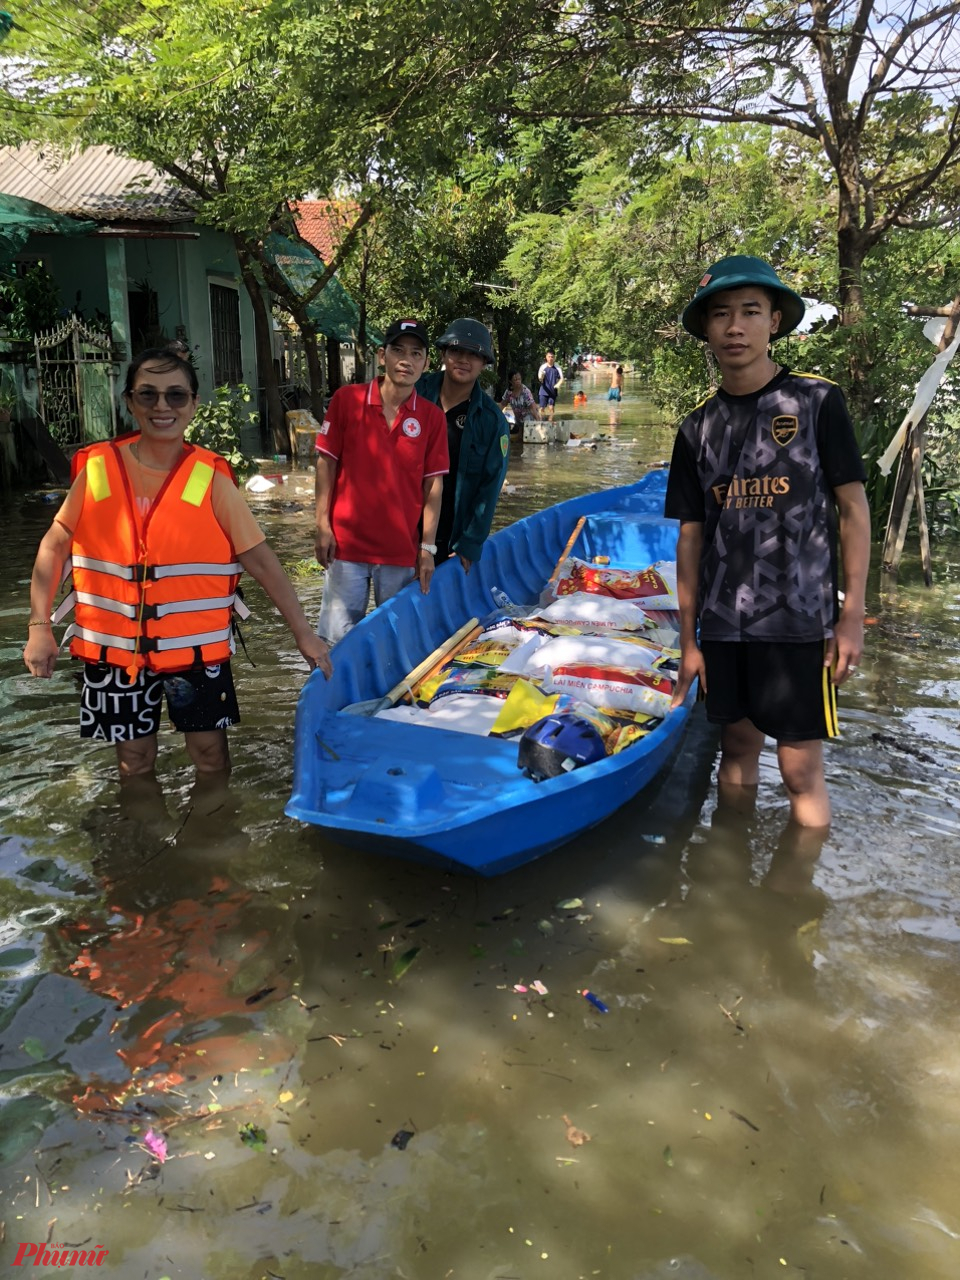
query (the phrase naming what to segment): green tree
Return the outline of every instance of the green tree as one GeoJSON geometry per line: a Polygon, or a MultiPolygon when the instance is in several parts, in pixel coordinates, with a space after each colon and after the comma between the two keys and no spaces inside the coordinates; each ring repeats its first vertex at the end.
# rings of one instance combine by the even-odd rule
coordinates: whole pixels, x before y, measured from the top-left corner
{"type": "Polygon", "coordinates": [[[35,334],[53,328],[57,323],[62,305],[59,290],[49,272],[42,264],[34,264],[21,276],[0,277],[0,318],[11,339],[32,342],[35,334]]]}
{"type": "MultiPolygon", "coordinates": [[[[895,230],[956,226],[960,217],[957,173],[960,160],[960,95],[958,91],[956,25],[960,4],[911,1],[891,16],[873,0],[740,0],[735,4],[702,2],[683,11],[639,0],[614,0],[558,17],[557,29],[524,49],[525,68],[517,109],[524,119],[562,118],[587,121],[636,119],[656,123],[687,120],[765,126],[808,145],[824,178],[823,205],[830,210],[835,238],[834,294],[843,325],[859,332],[848,375],[864,384],[874,360],[863,269],[868,256],[895,230]]],[[[869,386],[859,398],[869,402],[869,386]]]]}
{"type": "Polygon", "coordinates": [[[459,146],[464,135],[451,87],[482,73],[497,79],[498,53],[510,39],[497,5],[462,13],[433,0],[412,25],[402,5],[364,0],[349,8],[320,1],[271,0],[256,8],[201,0],[187,7],[159,0],[110,0],[74,9],[55,0],[29,0],[23,12],[23,48],[32,70],[33,136],[48,136],[55,111],[60,135],[74,142],[107,142],[173,176],[194,198],[198,219],[233,234],[258,324],[262,371],[272,373],[268,350],[270,331],[262,290],[266,282],[303,330],[315,395],[320,395],[319,358],[308,305],[345,258],[370,215],[402,195],[407,174],[428,171],[454,138],[459,146]],[[348,192],[358,212],[333,259],[305,291],[297,291],[277,269],[264,243],[273,230],[296,235],[287,202],[313,192],[348,192]]]}
{"type": "Polygon", "coordinates": [[[672,152],[663,153],[636,129],[583,163],[568,209],[561,214],[529,213],[516,220],[507,267],[532,299],[536,318],[562,314],[586,345],[641,363],[662,405],[676,412],[700,390],[707,371],[698,345],[685,338],[677,319],[690,294],[690,278],[711,258],[723,255],[734,242],[745,251],[788,260],[802,279],[811,276],[822,261],[823,231],[819,218],[820,183],[806,156],[773,140],[767,128],[695,128],[672,152]]]}
{"type": "MultiPolygon", "coordinates": [[[[735,250],[772,258],[803,293],[828,300],[837,298],[837,260],[832,230],[823,213],[831,178],[813,141],[764,126],[696,126],[668,152],[644,144],[642,128],[583,164],[568,208],[559,214],[527,214],[516,221],[507,267],[535,301],[540,316],[565,310],[580,323],[585,343],[635,361],[663,407],[678,417],[708,390],[711,374],[701,346],[684,335],[677,319],[705,262],[735,250]]],[[[820,324],[811,335],[791,337],[776,346],[781,360],[848,385],[850,364],[863,358],[865,333],[871,347],[862,394],[854,397],[854,415],[864,453],[872,463],[900,422],[921,370],[932,357],[932,349],[903,311],[906,299],[940,306],[955,297],[960,239],[952,229],[893,228],[864,261],[862,281],[870,312],[859,325],[820,324]]],[[[868,483],[875,511],[881,511],[890,487],[871,464],[868,483]]],[[[943,398],[946,403],[959,375],[952,372],[943,398]]]]}

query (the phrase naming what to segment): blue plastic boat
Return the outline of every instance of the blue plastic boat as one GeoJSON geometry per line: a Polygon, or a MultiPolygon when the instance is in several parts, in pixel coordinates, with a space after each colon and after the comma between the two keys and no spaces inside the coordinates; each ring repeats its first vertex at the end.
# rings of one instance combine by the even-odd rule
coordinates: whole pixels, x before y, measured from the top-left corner
{"type": "Polygon", "coordinates": [[[301,691],[296,718],[294,788],[286,814],[324,829],[339,843],[489,876],[510,870],[562,844],[614,813],[650,782],[670,760],[688,723],[691,700],[671,714],[656,730],[618,754],[555,778],[535,782],[518,770],[518,740],[484,737],[342,712],[342,708],[382,697],[471,618],[487,616],[495,607],[494,592],[503,592],[517,603],[536,602],[582,515],[587,519],[570,553],[589,560],[602,553],[616,565],[644,569],[654,561],[675,559],[677,525],[662,516],[666,474],[655,470],[633,485],[574,498],[526,518],[492,536],[468,576],[453,559],[439,568],[426,598],[414,584],[370,614],[333,649],[333,679],[314,671],[301,691]]]}

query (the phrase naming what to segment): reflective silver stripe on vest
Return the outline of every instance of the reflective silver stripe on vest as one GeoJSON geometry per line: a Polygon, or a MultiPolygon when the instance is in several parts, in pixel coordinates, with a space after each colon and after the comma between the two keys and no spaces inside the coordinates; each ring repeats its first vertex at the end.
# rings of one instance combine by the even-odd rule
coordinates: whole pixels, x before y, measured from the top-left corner
{"type": "Polygon", "coordinates": [[[231,576],[243,573],[243,566],[238,563],[225,564],[197,562],[192,563],[150,566],[154,579],[159,580],[170,577],[199,575],[208,576],[231,576]]]}
{"type": "MultiPolygon", "coordinates": [[[[173,650],[186,649],[231,640],[231,627],[221,630],[180,637],[148,639],[149,648],[143,652],[165,652],[173,650]]],[[[133,652],[137,647],[137,639],[133,637],[121,637],[99,632],[74,624],[68,631],[69,637],[75,636],[97,645],[133,652]]]]}
{"type": "Polygon", "coordinates": [[[229,608],[234,602],[234,596],[227,596],[218,598],[208,598],[159,604],[155,606],[155,612],[157,619],[173,614],[182,614],[203,610],[229,608]]]}
{"type": "Polygon", "coordinates": [[[107,612],[115,613],[127,618],[134,619],[138,614],[138,606],[117,601],[110,598],[87,592],[76,590],[72,593],[78,603],[85,604],[98,607],[107,612]]]}
{"type": "MultiPolygon", "coordinates": [[[[238,563],[219,563],[196,562],[166,565],[148,565],[152,578],[158,580],[171,577],[199,575],[210,576],[233,576],[243,573],[243,567],[238,563]]],[[[72,558],[75,567],[96,571],[128,581],[134,579],[135,571],[131,566],[93,559],[75,554],[72,558]]],[[[139,565],[136,575],[139,579],[139,565]]]]}
{"type": "Polygon", "coordinates": [[[74,568],[87,569],[123,579],[129,581],[133,579],[134,572],[131,567],[95,559],[80,555],[74,554],[72,558],[74,568]]]}
{"type": "Polygon", "coordinates": [[[120,637],[91,630],[74,623],[68,630],[67,635],[81,639],[97,645],[133,652],[138,644],[135,637],[120,637]]]}
{"type": "Polygon", "coordinates": [[[232,629],[228,627],[223,630],[173,638],[157,638],[150,641],[152,648],[159,652],[188,648],[231,640],[232,629]]]}
{"type": "Polygon", "coordinates": [[[58,605],[51,619],[52,623],[58,623],[72,611],[77,602],[99,607],[105,611],[112,612],[131,619],[136,618],[138,611],[137,606],[120,602],[107,597],[81,591],[73,590],[58,605]]]}
{"type": "MultiPolygon", "coordinates": [[[[60,603],[51,618],[51,623],[58,624],[71,612],[77,602],[93,605],[131,619],[138,617],[138,606],[118,602],[108,598],[84,592],[71,591],[60,603]]],[[[173,602],[156,606],[155,614],[157,618],[173,614],[190,613],[201,609],[232,608],[239,618],[245,620],[251,616],[251,611],[238,596],[223,597],[202,599],[193,601],[173,602]]]]}
{"type": "Polygon", "coordinates": [[[52,623],[57,624],[72,611],[77,598],[77,592],[72,591],[64,597],[53,613],[51,619],[52,623]]]}

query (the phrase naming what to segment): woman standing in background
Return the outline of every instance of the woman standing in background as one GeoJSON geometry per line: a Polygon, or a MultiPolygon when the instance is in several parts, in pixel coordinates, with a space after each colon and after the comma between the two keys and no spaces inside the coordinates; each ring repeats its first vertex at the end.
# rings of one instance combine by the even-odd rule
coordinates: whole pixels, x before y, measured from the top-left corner
{"type": "Polygon", "coordinates": [[[523,450],[523,431],[525,418],[529,416],[538,422],[541,418],[541,414],[531,390],[522,381],[522,372],[516,368],[509,372],[507,385],[500,402],[502,409],[512,411],[513,421],[510,427],[511,444],[519,455],[523,450]]]}

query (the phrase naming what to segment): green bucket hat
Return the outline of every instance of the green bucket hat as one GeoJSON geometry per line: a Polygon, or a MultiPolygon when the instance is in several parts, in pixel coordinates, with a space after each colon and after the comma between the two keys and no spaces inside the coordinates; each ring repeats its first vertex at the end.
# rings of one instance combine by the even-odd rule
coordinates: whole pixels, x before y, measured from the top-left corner
{"type": "Polygon", "coordinates": [[[702,304],[712,295],[723,290],[736,289],[752,285],[759,285],[777,292],[779,301],[776,308],[781,312],[780,328],[771,340],[775,340],[792,332],[804,317],[805,304],[801,296],[783,284],[769,264],[758,258],[745,255],[736,255],[722,259],[709,268],[700,281],[693,299],[683,311],[681,319],[684,328],[696,338],[704,340],[702,304]]]}

